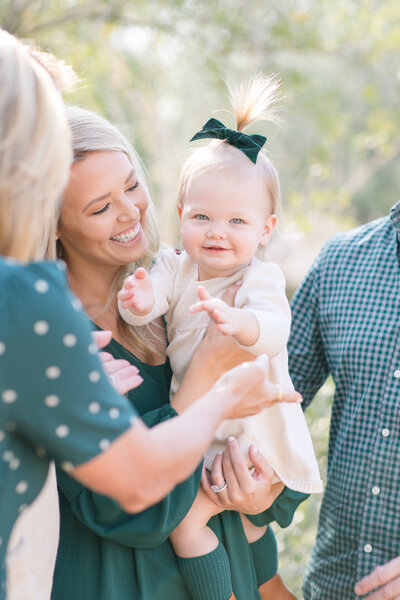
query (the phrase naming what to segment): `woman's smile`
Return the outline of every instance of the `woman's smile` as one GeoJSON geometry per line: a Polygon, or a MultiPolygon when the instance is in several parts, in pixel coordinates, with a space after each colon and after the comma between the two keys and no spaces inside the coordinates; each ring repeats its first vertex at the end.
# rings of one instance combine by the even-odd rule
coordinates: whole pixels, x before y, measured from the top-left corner
{"type": "Polygon", "coordinates": [[[110,240],[114,242],[126,244],[133,241],[136,241],[138,237],[142,232],[142,229],[139,221],[134,226],[110,238],[110,240]]]}

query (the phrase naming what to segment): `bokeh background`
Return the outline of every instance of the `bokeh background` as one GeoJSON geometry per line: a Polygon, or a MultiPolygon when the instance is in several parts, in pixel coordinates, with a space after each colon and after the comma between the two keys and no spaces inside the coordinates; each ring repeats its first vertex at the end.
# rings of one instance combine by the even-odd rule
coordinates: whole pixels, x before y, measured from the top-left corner
{"type": "MultiPolygon", "coordinates": [[[[178,231],[175,210],[177,183],[180,167],[188,148],[188,140],[212,115],[233,126],[232,117],[223,110],[229,109],[226,81],[233,86],[250,73],[279,74],[283,82],[280,127],[264,124],[248,131],[268,135],[267,150],[281,176],[284,216],[271,251],[287,275],[289,296],[294,291],[324,241],[332,234],[384,215],[397,200],[400,183],[400,13],[398,0],[182,0],[0,0],[0,26],[71,64],[82,80],[66,101],[96,110],[121,127],[143,157],[152,191],[160,216],[163,238],[169,244],[178,244],[178,231]]],[[[288,531],[275,528],[279,541],[281,574],[300,598],[301,582],[315,536],[320,497],[312,497],[299,508],[288,531]]],[[[322,470],[325,474],[332,384],[329,380],[306,413],[322,470]]]]}

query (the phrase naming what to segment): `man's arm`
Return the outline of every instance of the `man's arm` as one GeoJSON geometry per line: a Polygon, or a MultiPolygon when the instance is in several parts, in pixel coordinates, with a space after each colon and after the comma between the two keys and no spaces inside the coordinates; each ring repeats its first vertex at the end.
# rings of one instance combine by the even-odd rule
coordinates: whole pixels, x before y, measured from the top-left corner
{"type": "Polygon", "coordinates": [[[316,393],[323,384],[330,373],[322,337],[320,318],[320,279],[324,261],[324,251],[322,251],[315,261],[293,298],[291,303],[292,315],[292,324],[291,333],[288,344],[289,364],[289,370],[295,389],[301,393],[304,400],[303,404],[304,408],[310,403],[316,393]]]}

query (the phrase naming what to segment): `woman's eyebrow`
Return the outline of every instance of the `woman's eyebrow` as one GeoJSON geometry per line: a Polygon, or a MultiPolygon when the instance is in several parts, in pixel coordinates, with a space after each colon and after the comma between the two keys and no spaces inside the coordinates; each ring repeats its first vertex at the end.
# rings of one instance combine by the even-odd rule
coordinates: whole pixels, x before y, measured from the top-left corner
{"type": "Polygon", "coordinates": [[[105,199],[111,195],[111,191],[107,193],[102,195],[90,201],[84,208],[82,212],[84,212],[86,211],[88,207],[97,202],[105,199]]]}
{"type": "MultiPolygon", "coordinates": [[[[97,202],[105,199],[111,195],[111,191],[107,193],[102,195],[96,198],[91,200],[84,208],[82,212],[86,211],[88,207],[97,202]]],[[[128,183],[135,171],[133,168],[124,182],[124,184],[128,183]]]]}
{"type": "Polygon", "coordinates": [[[132,168],[132,169],[129,174],[127,178],[124,183],[128,183],[128,182],[131,178],[134,173],[135,173],[135,169],[132,168]]]}

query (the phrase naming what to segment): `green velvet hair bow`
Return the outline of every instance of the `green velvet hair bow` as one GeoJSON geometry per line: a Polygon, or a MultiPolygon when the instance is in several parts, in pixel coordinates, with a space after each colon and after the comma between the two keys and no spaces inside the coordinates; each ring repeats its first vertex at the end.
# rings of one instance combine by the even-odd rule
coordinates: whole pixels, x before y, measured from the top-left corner
{"type": "Polygon", "coordinates": [[[265,143],[267,139],[265,136],[255,134],[251,135],[227,128],[218,120],[212,117],[202,128],[202,130],[195,134],[190,141],[207,138],[222,139],[227,141],[227,142],[241,151],[254,163],[256,163],[258,154],[265,143]]]}

